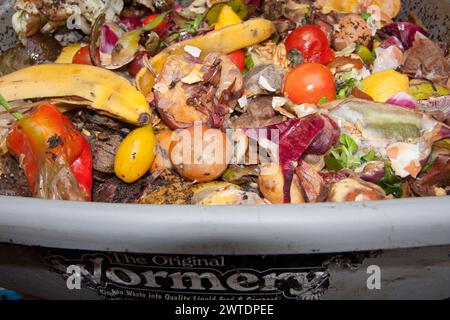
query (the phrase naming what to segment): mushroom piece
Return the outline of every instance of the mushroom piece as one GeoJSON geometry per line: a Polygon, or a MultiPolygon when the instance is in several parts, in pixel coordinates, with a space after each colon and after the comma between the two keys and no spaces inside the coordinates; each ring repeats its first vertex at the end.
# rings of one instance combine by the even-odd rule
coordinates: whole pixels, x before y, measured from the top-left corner
{"type": "Polygon", "coordinates": [[[192,127],[196,121],[200,122],[209,127],[221,128],[224,118],[235,108],[238,99],[242,96],[243,88],[243,79],[240,71],[227,55],[211,53],[202,61],[186,55],[173,55],[168,57],[153,89],[158,112],[167,125],[173,129],[192,127]]]}

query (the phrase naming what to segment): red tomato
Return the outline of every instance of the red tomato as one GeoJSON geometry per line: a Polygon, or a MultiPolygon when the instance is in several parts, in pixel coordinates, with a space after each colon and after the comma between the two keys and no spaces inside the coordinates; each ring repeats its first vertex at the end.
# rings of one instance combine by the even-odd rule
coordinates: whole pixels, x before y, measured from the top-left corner
{"type": "Polygon", "coordinates": [[[290,71],[286,77],[283,90],[288,96],[290,100],[297,104],[306,103],[316,104],[324,98],[328,101],[332,101],[336,99],[335,86],[334,78],[330,70],[322,64],[314,63],[303,63],[290,71]]]}
{"type": "Polygon", "coordinates": [[[237,50],[228,54],[228,56],[238,68],[242,71],[245,69],[245,52],[241,49],[239,50],[237,50]]]}
{"type": "MultiPolygon", "coordinates": [[[[154,31],[159,35],[163,33],[168,23],[168,17],[166,16],[162,22],[155,28],[152,30],[154,31]]],[[[158,15],[159,14],[152,14],[143,19],[144,26],[148,24],[155,19],[158,15]]]]}
{"type": "Polygon", "coordinates": [[[92,65],[92,63],[89,52],[89,47],[87,46],[80,48],[74,56],[72,62],[74,64],[79,64],[92,65]]]}
{"type": "Polygon", "coordinates": [[[305,25],[292,31],[286,39],[285,42],[286,50],[296,49],[300,51],[305,61],[308,62],[326,64],[334,59],[334,51],[330,47],[326,34],[321,30],[319,26],[313,25],[305,25]]]}

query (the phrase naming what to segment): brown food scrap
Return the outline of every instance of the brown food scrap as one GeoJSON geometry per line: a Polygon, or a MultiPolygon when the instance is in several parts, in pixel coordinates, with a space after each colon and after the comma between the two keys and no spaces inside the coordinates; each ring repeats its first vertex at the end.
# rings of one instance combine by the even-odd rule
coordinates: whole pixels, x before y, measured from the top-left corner
{"type": "Polygon", "coordinates": [[[295,171],[300,183],[306,202],[321,202],[325,200],[327,196],[328,189],[327,189],[324,181],[319,173],[310,165],[304,161],[299,161],[299,164],[295,171]]]}
{"type": "Polygon", "coordinates": [[[32,195],[29,189],[27,179],[19,165],[17,161],[11,157],[7,155],[0,157],[0,195],[8,196],[12,196],[31,197],[32,195]]]}
{"type": "Polygon", "coordinates": [[[278,116],[272,106],[272,97],[266,96],[255,98],[249,101],[246,112],[239,117],[231,123],[231,128],[235,129],[240,128],[260,128],[275,124],[282,122],[287,119],[283,116],[279,115],[278,116]]]}
{"type": "Polygon", "coordinates": [[[449,86],[450,68],[450,55],[446,57],[443,49],[436,43],[419,33],[417,33],[412,47],[405,52],[404,57],[404,61],[402,69],[403,72],[408,74],[413,77],[427,79],[443,86],[449,86]]]}
{"type": "Polygon", "coordinates": [[[98,136],[93,142],[93,169],[105,173],[114,173],[114,161],[117,150],[122,140],[122,136],[115,134],[111,134],[104,137],[98,136]]]}
{"type": "Polygon", "coordinates": [[[138,200],[139,203],[150,204],[189,204],[193,193],[191,189],[192,183],[187,182],[170,170],[164,170],[161,174],[155,181],[147,186],[143,192],[142,196],[138,200]]]}
{"type": "Polygon", "coordinates": [[[411,186],[413,191],[420,196],[430,196],[447,195],[443,188],[448,188],[450,185],[450,155],[446,154],[442,154],[437,156],[433,163],[431,168],[425,174],[421,176],[416,180],[413,181],[411,186]]]}

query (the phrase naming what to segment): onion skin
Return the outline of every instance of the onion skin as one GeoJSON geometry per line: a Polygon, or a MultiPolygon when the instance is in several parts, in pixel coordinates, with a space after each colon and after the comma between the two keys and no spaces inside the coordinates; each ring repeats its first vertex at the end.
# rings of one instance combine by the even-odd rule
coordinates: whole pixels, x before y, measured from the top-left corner
{"type": "Polygon", "coordinates": [[[383,177],[385,173],[385,165],[383,161],[373,161],[369,162],[364,166],[363,171],[360,177],[364,180],[370,182],[375,183],[379,183],[380,181],[383,177]]]}
{"type": "MultiPolygon", "coordinates": [[[[281,204],[286,203],[285,198],[285,190],[284,192],[285,179],[283,176],[281,165],[273,163],[267,163],[262,166],[258,180],[258,186],[261,193],[263,194],[264,198],[271,202],[273,204],[281,204]]],[[[294,175],[290,186],[289,195],[290,199],[288,203],[300,204],[305,202],[298,177],[294,175]]]]}
{"type": "Polygon", "coordinates": [[[135,77],[141,69],[145,67],[144,59],[149,56],[148,52],[144,51],[139,51],[136,55],[134,59],[127,65],[127,70],[130,75],[130,76],[135,77]]]}
{"type": "Polygon", "coordinates": [[[400,91],[386,101],[386,103],[395,105],[409,109],[414,110],[416,109],[417,103],[416,99],[407,93],[402,91],[400,91]]]}
{"type": "Polygon", "coordinates": [[[171,130],[163,130],[155,133],[156,143],[157,143],[156,152],[155,158],[150,169],[150,173],[160,172],[166,169],[172,169],[172,165],[169,158],[169,151],[172,139],[173,131],[171,130]]]}

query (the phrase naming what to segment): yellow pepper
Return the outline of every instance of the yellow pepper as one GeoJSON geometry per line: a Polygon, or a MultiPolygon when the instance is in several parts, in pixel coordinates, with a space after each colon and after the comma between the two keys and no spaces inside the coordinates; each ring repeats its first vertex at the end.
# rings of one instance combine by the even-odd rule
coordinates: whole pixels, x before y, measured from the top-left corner
{"type": "Polygon", "coordinates": [[[119,147],[115,157],[114,170],[117,177],[127,183],[133,183],[146,174],[150,168],[154,160],[156,152],[156,141],[152,126],[150,124],[136,129],[131,132],[127,136],[122,142],[119,147]]]}
{"type": "Polygon", "coordinates": [[[219,14],[217,23],[214,24],[215,30],[218,30],[231,25],[237,24],[242,22],[241,18],[236,14],[230,6],[226,5],[224,5],[219,14]]]}

